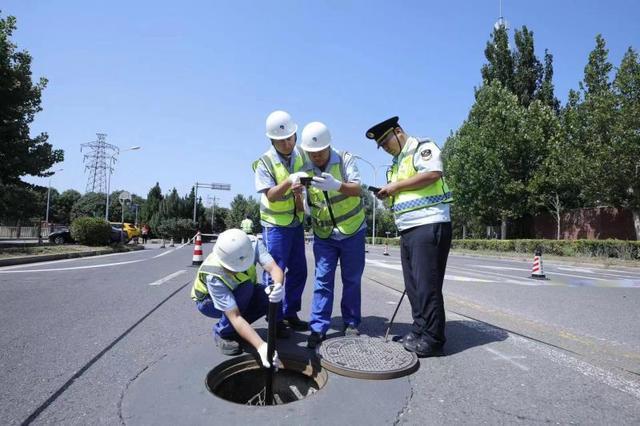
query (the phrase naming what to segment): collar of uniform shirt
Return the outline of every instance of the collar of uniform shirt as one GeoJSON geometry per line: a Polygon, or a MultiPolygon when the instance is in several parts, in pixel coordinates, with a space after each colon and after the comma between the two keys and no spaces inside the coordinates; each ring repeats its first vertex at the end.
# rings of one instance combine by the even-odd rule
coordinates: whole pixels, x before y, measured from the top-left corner
{"type": "Polygon", "coordinates": [[[314,174],[319,176],[321,173],[327,171],[330,167],[330,165],[335,164],[340,162],[340,160],[339,156],[336,152],[336,151],[331,148],[331,153],[329,159],[329,160],[322,170],[319,167],[312,163],[313,165],[313,170],[314,174]]]}

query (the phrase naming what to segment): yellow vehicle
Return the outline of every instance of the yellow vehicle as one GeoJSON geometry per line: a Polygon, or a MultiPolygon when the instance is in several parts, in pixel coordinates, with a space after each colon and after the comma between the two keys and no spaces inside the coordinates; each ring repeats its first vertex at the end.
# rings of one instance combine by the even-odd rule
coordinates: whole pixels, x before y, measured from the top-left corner
{"type": "Polygon", "coordinates": [[[125,223],[123,224],[119,222],[110,222],[110,224],[114,227],[118,229],[124,229],[127,235],[127,241],[129,241],[134,238],[142,236],[141,235],[141,230],[130,223],[125,223]]]}

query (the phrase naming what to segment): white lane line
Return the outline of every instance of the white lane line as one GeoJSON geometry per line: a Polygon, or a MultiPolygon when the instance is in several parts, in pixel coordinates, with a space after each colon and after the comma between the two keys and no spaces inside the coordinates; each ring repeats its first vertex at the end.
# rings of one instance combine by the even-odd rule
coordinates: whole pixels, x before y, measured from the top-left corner
{"type": "Polygon", "coordinates": [[[457,270],[463,273],[468,273],[472,275],[482,274],[482,275],[492,279],[496,282],[502,284],[506,283],[518,285],[530,286],[553,285],[550,281],[535,280],[525,280],[511,279],[517,277],[507,278],[512,276],[498,274],[500,273],[493,272],[469,271],[462,267],[452,266],[448,266],[447,269],[457,270]]]}
{"type": "MultiPolygon", "coordinates": [[[[496,281],[488,280],[484,279],[467,277],[465,276],[445,274],[445,280],[453,281],[470,282],[487,282],[485,283],[494,282],[498,282],[496,281]]],[[[366,258],[366,262],[371,264],[374,266],[401,271],[402,269],[401,265],[397,265],[385,263],[384,262],[367,259],[366,258]]]]}
{"type": "Polygon", "coordinates": [[[19,273],[45,272],[59,271],[76,270],[84,269],[99,268],[113,266],[128,264],[143,262],[148,259],[141,259],[137,260],[118,262],[105,264],[93,265],[89,265],[73,267],[59,268],[52,268],[29,270],[14,270],[0,271],[0,274],[19,273]]]}
{"type": "MultiPolygon", "coordinates": [[[[630,380],[599,367],[593,365],[573,357],[549,346],[507,332],[509,338],[505,341],[511,341],[516,347],[520,347],[545,358],[559,365],[573,370],[581,374],[613,388],[622,391],[640,400],[640,382],[630,380]]],[[[491,326],[473,321],[468,321],[463,325],[471,327],[481,332],[489,334],[499,340],[504,340],[504,330],[491,326]]]]}
{"type": "Polygon", "coordinates": [[[186,272],[186,270],[179,270],[162,278],[158,280],[148,284],[148,285],[152,286],[156,286],[161,285],[166,282],[186,272]]]}
{"type": "Polygon", "coordinates": [[[607,276],[621,278],[631,280],[636,279],[640,279],[640,276],[615,274],[610,273],[607,271],[596,270],[583,268],[559,267],[555,267],[559,270],[565,270],[563,271],[577,272],[597,274],[603,276],[607,276]]]}
{"type": "MultiPolygon", "coordinates": [[[[37,266],[42,266],[46,265],[72,262],[76,261],[100,259],[108,257],[115,256],[140,253],[146,253],[142,250],[134,252],[129,252],[115,253],[93,256],[78,257],[74,258],[56,260],[41,262],[37,262],[37,266]]],[[[32,267],[36,264],[33,263],[27,263],[29,264],[24,264],[1,267],[0,271],[9,270],[32,267]]]]}
{"type": "Polygon", "coordinates": [[[525,269],[513,267],[494,266],[490,265],[470,265],[470,267],[481,268],[499,270],[513,270],[517,271],[526,272],[530,271],[529,269],[525,269]]]}
{"type": "MultiPolygon", "coordinates": [[[[513,360],[514,357],[507,356],[496,350],[491,348],[485,347],[484,349],[489,352],[497,356],[496,360],[497,359],[502,359],[510,363],[515,366],[524,371],[529,371],[528,367],[513,360]]],[[[524,357],[520,357],[518,358],[522,358],[524,357]]]]}
{"type": "Polygon", "coordinates": [[[174,251],[176,250],[172,249],[170,250],[168,250],[158,255],[151,257],[154,259],[158,258],[173,252],[174,251]]]}

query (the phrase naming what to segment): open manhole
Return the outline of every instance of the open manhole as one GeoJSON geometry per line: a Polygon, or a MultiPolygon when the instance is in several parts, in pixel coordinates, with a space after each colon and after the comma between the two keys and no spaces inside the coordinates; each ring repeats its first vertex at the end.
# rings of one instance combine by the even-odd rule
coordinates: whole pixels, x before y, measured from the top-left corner
{"type": "Polygon", "coordinates": [[[317,350],[322,367],[337,374],[355,378],[384,380],[401,377],[415,372],[419,367],[418,359],[415,353],[406,351],[400,343],[372,337],[365,336],[349,337],[345,336],[324,340],[317,350]]]}
{"type": "MultiPolygon", "coordinates": [[[[206,387],[214,395],[228,401],[240,404],[261,406],[269,405],[265,393],[267,371],[258,364],[252,355],[247,354],[224,362],[210,371],[206,378],[206,387]]],[[[312,395],[325,385],[328,377],[327,372],[318,365],[308,360],[286,357],[281,357],[284,368],[278,370],[273,379],[273,405],[279,405],[299,401],[312,395]]]]}

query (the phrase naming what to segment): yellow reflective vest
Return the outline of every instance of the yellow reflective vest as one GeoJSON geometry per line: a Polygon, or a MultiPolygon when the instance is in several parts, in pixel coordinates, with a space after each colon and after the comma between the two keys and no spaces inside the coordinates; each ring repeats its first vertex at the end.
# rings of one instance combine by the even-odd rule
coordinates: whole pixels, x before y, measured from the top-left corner
{"type": "MultiPolygon", "coordinates": [[[[442,203],[449,203],[453,201],[452,194],[443,177],[431,184],[422,188],[405,190],[400,192],[390,199],[390,206],[395,216],[397,216],[403,213],[428,207],[442,203]]],[[[391,168],[387,171],[387,181],[391,183],[404,180],[410,178],[418,173],[413,162],[414,156],[422,144],[430,141],[427,139],[410,138],[405,145],[391,168]]]]}
{"type": "MultiPolygon", "coordinates": [[[[279,201],[270,202],[266,195],[266,191],[262,193],[260,205],[260,216],[262,221],[278,226],[286,226],[291,224],[297,216],[301,224],[303,221],[304,211],[296,211],[295,201],[293,192],[289,188],[279,201]]],[[[254,172],[261,161],[273,178],[277,185],[283,182],[289,177],[289,173],[286,167],[281,161],[278,155],[273,152],[273,150],[270,150],[252,164],[254,172]]],[[[297,172],[303,169],[305,162],[303,154],[297,147],[293,150],[297,152],[293,166],[293,172],[297,172]]]]}
{"type": "Polygon", "coordinates": [[[246,283],[257,284],[257,276],[255,264],[250,267],[247,271],[232,274],[224,269],[217,260],[213,253],[208,256],[200,267],[196,275],[191,291],[191,298],[195,301],[201,301],[210,295],[206,285],[207,279],[210,276],[220,279],[232,292],[240,285],[246,283]]]}
{"type": "MultiPolygon", "coordinates": [[[[314,234],[320,238],[328,238],[334,228],[338,229],[343,235],[351,235],[357,232],[362,225],[365,219],[365,213],[360,196],[347,196],[338,191],[325,191],[309,186],[308,190],[308,200],[311,212],[312,225],[314,234]]],[[[337,152],[340,159],[339,163],[332,164],[327,172],[339,181],[344,182],[344,161],[345,152],[337,152]]]]}

